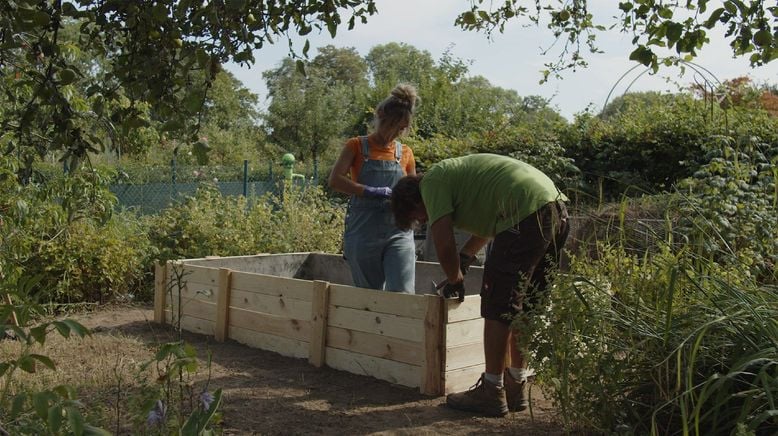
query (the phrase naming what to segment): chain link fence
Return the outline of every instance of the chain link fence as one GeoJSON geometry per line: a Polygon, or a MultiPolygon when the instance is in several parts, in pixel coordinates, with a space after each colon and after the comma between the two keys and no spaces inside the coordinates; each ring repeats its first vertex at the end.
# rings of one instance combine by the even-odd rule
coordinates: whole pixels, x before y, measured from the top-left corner
{"type": "MultiPolygon", "coordinates": [[[[169,167],[137,168],[117,168],[117,182],[110,184],[109,189],[117,198],[119,208],[135,210],[142,214],[155,214],[189,196],[194,195],[199,187],[205,183],[216,187],[222,195],[256,197],[269,193],[277,194],[283,180],[281,171],[273,171],[273,167],[265,168],[251,168],[248,161],[244,161],[243,166],[211,166],[205,167],[176,165],[173,161],[169,167]]],[[[308,178],[295,178],[295,183],[312,183],[308,178]]]]}

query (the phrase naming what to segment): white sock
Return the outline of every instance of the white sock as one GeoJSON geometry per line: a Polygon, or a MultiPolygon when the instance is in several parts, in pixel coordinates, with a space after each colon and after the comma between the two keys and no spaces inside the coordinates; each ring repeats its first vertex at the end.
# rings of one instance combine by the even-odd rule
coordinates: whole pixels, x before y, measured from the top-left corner
{"type": "Polygon", "coordinates": [[[484,376],[485,380],[492,384],[496,386],[501,387],[503,386],[503,374],[492,374],[484,372],[484,376]]]}
{"type": "Polygon", "coordinates": [[[521,382],[526,382],[528,377],[535,375],[535,371],[529,368],[525,369],[523,368],[519,368],[509,367],[508,370],[510,374],[516,381],[521,382]]]}

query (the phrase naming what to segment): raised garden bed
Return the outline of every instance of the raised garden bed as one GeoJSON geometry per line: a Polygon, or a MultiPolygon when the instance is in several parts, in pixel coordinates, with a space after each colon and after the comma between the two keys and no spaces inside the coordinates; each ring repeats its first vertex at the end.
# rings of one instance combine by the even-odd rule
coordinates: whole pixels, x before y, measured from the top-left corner
{"type": "Polygon", "coordinates": [[[483,268],[472,267],[465,282],[469,294],[462,303],[430,294],[433,280],[440,280],[443,275],[438,263],[416,262],[416,295],[400,294],[353,287],[348,266],[339,255],[315,253],[284,254],[188,259],[156,265],[155,322],[178,324],[185,330],[213,336],[219,341],[231,339],[247,345],[292,357],[308,359],[310,363],[374,377],[405,386],[418,387],[423,394],[440,395],[467,389],[483,370],[482,320],[478,293],[483,268]]]}

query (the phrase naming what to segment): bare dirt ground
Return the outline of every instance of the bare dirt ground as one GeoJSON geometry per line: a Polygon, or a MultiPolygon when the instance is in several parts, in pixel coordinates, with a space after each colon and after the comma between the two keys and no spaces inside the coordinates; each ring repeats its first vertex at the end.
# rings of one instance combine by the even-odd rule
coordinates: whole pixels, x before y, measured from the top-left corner
{"type": "MultiPolygon", "coordinates": [[[[550,403],[542,398],[538,388],[533,389],[532,417],[528,411],[510,414],[504,418],[484,418],[446,408],[444,397],[432,398],[420,394],[418,390],[395,385],[373,378],[325,368],[319,369],[308,364],[306,360],[283,357],[275,353],[254,349],[232,341],[217,343],[210,337],[194,334],[185,334],[184,339],[197,347],[200,357],[204,359],[208,349],[212,352],[211,388],[222,388],[224,393],[222,430],[228,435],[275,434],[398,434],[404,435],[437,434],[494,434],[551,435],[562,434],[561,426],[555,420],[550,403]]],[[[73,317],[93,330],[93,337],[111,340],[120,339],[147,346],[150,354],[156,345],[173,339],[174,331],[149,321],[153,318],[152,309],[144,307],[115,307],[73,317]]],[[[117,359],[107,356],[106,362],[117,359]]]]}

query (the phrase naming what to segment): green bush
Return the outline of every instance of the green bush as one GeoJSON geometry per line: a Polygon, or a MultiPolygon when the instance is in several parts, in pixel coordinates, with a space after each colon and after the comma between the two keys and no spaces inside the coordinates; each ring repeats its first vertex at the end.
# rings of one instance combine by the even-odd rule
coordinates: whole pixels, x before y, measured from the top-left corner
{"type": "Polygon", "coordinates": [[[343,229],[344,209],[329,200],[319,186],[301,187],[293,186],[284,188],[281,195],[267,195],[249,200],[243,197],[224,197],[211,186],[204,185],[197,193],[180,204],[165,210],[153,220],[149,234],[152,244],[160,249],[160,259],[198,258],[196,257],[242,255],[260,253],[297,252],[312,251],[339,252],[343,229]]]}
{"type": "Polygon", "coordinates": [[[680,192],[689,197],[681,205],[682,214],[689,218],[684,231],[700,249],[699,253],[717,261],[742,266],[744,274],[751,274],[763,283],[778,283],[776,265],[778,261],[778,193],[778,142],[769,143],[763,142],[757,137],[746,137],[738,142],[729,136],[714,137],[705,146],[705,162],[691,177],[680,183],[680,192]]]}
{"type": "Polygon", "coordinates": [[[540,378],[561,414],[568,429],[606,434],[611,433],[644,434],[735,434],[738,428],[748,434],[774,434],[778,429],[774,406],[778,393],[778,301],[774,296],[778,289],[760,285],[734,268],[723,268],[686,250],[673,252],[667,249],[654,256],[635,256],[614,246],[602,249],[599,260],[573,258],[569,273],[558,277],[553,290],[551,303],[543,313],[529,322],[535,335],[532,343],[540,370],[540,378]]]}
{"type": "Polygon", "coordinates": [[[778,119],[770,117],[767,111],[736,106],[725,110],[685,94],[680,94],[641,102],[641,95],[625,96],[620,111],[612,110],[604,116],[595,116],[587,112],[578,115],[575,121],[560,134],[561,145],[583,174],[586,191],[601,201],[611,201],[626,193],[631,196],[644,193],[656,193],[671,190],[676,183],[693,175],[705,162],[706,147],[712,137],[719,136],[742,137],[757,136],[763,142],[773,146],[778,143],[778,119]]]}

